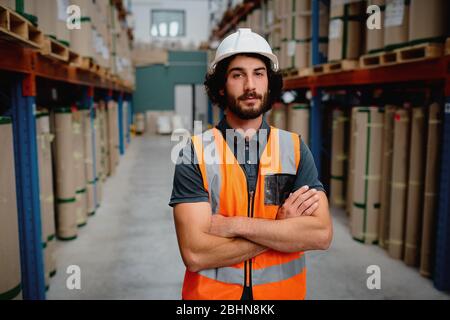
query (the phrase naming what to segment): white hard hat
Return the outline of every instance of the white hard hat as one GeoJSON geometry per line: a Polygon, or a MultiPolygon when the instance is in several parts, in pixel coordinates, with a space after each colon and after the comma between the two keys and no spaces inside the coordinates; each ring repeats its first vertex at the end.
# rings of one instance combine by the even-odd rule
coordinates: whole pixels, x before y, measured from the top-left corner
{"type": "Polygon", "coordinates": [[[210,70],[213,71],[218,63],[225,58],[241,53],[254,53],[262,55],[271,60],[272,70],[277,71],[278,69],[278,59],[273,53],[271,48],[267,41],[263,37],[256,33],[252,32],[250,28],[239,28],[238,31],[228,36],[222,41],[217,49],[214,61],[211,63],[210,70]]]}

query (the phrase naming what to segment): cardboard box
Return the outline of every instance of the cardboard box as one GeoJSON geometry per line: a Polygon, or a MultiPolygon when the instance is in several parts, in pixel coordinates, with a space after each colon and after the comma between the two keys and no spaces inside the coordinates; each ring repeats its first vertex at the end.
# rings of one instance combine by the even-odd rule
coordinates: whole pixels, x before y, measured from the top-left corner
{"type": "Polygon", "coordinates": [[[389,242],[388,252],[391,257],[397,259],[403,259],[404,251],[405,224],[406,218],[407,193],[408,173],[410,123],[410,112],[406,109],[400,109],[395,112],[394,129],[393,154],[392,179],[390,213],[389,242]]]}

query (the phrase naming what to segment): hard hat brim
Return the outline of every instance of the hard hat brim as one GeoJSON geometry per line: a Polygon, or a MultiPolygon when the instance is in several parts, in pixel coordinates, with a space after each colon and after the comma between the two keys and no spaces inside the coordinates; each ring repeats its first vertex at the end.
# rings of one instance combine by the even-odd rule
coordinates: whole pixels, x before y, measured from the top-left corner
{"type": "Polygon", "coordinates": [[[217,59],[213,61],[210,68],[210,72],[214,72],[215,69],[218,63],[219,63],[223,60],[232,56],[236,55],[249,53],[256,54],[263,56],[267,58],[271,61],[271,67],[274,72],[278,71],[278,60],[276,56],[276,55],[265,52],[245,51],[240,51],[238,52],[230,52],[222,55],[217,59]]]}

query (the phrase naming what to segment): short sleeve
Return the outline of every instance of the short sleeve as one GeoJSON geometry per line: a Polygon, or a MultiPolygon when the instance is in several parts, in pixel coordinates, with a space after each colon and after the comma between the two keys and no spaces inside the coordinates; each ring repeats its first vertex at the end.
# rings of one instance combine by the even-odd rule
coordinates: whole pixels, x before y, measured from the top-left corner
{"type": "Polygon", "coordinates": [[[196,158],[192,143],[188,143],[180,152],[178,161],[175,167],[172,192],[169,204],[172,207],[179,203],[209,202],[209,195],[204,187],[203,180],[198,163],[195,159],[196,158]]]}
{"type": "Polygon", "coordinates": [[[294,185],[293,192],[305,185],[307,185],[312,188],[325,192],[323,185],[318,178],[318,172],[311,152],[308,146],[300,139],[300,164],[297,173],[296,179],[294,185]]]}

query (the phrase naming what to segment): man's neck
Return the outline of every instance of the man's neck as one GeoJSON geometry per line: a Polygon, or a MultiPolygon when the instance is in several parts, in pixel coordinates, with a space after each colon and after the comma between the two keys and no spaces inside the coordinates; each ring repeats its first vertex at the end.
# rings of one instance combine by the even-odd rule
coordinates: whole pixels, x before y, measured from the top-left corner
{"type": "Polygon", "coordinates": [[[252,138],[253,134],[257,132],[261,126],[263,118],[263,115],[261,115],[255,119],[245,120],[238,117],[236,115],[229,111],[227,111],[226,116],[226,120],[229,126],[234,129],[241,129],[245,133],[245,137],[252,138]],[[253,130],[248,130],[250,129],[255,129],[253,130]]]}

